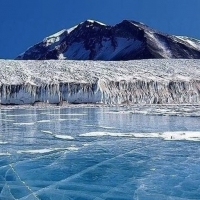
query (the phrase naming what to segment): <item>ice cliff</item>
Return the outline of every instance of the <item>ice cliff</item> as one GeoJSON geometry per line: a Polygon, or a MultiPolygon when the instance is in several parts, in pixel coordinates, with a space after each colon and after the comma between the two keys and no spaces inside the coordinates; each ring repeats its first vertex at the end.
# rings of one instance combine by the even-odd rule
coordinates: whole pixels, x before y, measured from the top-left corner
{"type": "Polygon", "coordinates": [[[62,60],[52,61],[26,61],[0,60],[0,104],[33,104],[37,102],[45,102],[55,104],[61,104],[62,102],[75,103],[92,103],[115,104],[200,104],[200,60],[185,60],[161,59],[159,60],[148,60],[122,61],[111,61],[107,62],[103,61],[68,61],[62,60]]]}

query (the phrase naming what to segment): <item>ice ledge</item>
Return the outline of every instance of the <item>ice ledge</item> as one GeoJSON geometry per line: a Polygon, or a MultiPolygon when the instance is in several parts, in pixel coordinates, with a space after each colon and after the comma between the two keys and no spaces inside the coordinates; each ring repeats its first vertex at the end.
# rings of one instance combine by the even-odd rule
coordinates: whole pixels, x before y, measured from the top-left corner
{"type": "Polygon", "coordinates": [[[79,61],[24,61],[0,60],[0,104],[10,105],[33,104],[40,102],[44,102],[54,104],[59,104],[63,102],[74,103],[92,103],[115,104],[200,104],[200,60],[168,60],[150,60],[119,62],[79,61]]]}

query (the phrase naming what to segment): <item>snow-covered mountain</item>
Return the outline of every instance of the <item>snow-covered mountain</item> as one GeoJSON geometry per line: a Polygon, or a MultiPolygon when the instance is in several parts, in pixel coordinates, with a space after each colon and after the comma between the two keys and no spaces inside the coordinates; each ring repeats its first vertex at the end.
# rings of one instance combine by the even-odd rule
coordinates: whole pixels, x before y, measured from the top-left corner
{"type": "Polygon", "coordinates": [[[109,26],[97,21],[92,20],[88,20],[68,29],[62,30],[55,34],[45,38],[44,40],[28,49],[15,59],[34,60],[65,59],[74,60],[111,60],[115,61],[122,60],[144,59],[157,58],[185,58],[200,59],[200,40],[186,37],[165,34],[151,28],[141,23],[133,21],[125,20],[114,26],[109,26]]]}
{"type": "Polygon", "coordinates": [[[53,104],[78,103],[82,103],[121,104],[127,104],[131,105],[136,104],[200,104],[200,60],[192,59],[156,59],[150,60],[118,61],[72,61],[60,60],[26,61],[0,60],[0,104],[8,105],[17,104],[34,104],[39,102],[43,102],[53,104]]]}

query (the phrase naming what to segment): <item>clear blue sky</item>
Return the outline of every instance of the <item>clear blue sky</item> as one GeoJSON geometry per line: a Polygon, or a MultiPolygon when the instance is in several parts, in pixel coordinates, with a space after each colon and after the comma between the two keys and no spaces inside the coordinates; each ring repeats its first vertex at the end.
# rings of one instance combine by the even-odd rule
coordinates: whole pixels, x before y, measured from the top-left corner
{"type": "Polygon", "coordinates": [[[87,19],[94,19],[105,23],[111,25],[118,23],[124,19],[130,19],[142,22],[161,31],[173,34],[190,36],[200,39],[200,0],[0,0],[0,58],[14,58],[21,53],[34,44],[41,41],[45,37],[65,28],[69,28],[87,19]]]}

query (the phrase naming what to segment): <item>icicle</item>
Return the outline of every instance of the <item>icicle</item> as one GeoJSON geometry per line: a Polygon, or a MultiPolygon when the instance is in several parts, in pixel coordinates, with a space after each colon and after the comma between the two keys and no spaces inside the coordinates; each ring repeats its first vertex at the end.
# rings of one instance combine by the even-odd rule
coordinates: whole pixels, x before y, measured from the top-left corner
{"type": "Polygon", "coordinates": [[[102,80],[98,79],[96,82],[90,83],[73,83],[75,82],[67,83],[49,84],[38,86],[29,84],[15,85],[10,85],[2,84],[0,90],[0,102],[3,104],[19,104],[39,102],[55,103],[56,104],[60,103],[61,101],[65,101],[71,103],[95,103],[116,104],[120,104],[125,102],[130,103],[145,103],[149,104],[166,103],[200,103],[200,81],[194,81],[190,82],[184,81],[171,81],[164,83],[150,80],[150,81],[135,80],[131,81],[115,81],[102,80]]]}

